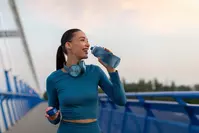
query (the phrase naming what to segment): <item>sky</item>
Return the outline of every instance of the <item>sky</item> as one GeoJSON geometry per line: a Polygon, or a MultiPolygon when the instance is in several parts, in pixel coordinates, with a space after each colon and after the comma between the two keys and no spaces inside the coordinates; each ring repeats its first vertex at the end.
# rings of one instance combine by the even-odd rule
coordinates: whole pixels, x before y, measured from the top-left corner
{"type": "MultiPolygon", "coordinates": [[[[42,91],[45,91],[45,81],[48,75],[55,70],[56,54],[57,49],[60,44],[60,40],[63,33],[70,28],[80,28],[85,32],[91,45],[98,45],[110,49],[113,53],[121,58],[121,62],[117,69],[118,69],[121,79],[125,78],[127,82],[136,82],[140,79],[151,80],[155,78],[165,84],[169,84],[172,80],[178,85],[191,85],[199,83],[199,34],[199,0],[99,0],[75,0],[71,1],[67,0],[16,0],[16,1],[22,21],[26,36],[32,56],[42,91]]],[[[14,72],[22,75],[21,77],[28,80],[29,84],[33,84],[32,79],[28,66],[26,65],[27,61],[21,45],[20,39],[14,38],[15,39],[0,40],[0,47],[4,53],[5,63],[8,67],[12,66],[14,72]],[[5,45],[4,44],[9,44],[11,63],[9,63],[5,45]]],[[[17,29],[8,6],[6,0],[0,0],[0,11],[4,22],[2,28],[17,29]]],[[[89,57],[86,61],[87,64],[97,64],[105,70],[97,61],[95,57],[89,53],[89,57]]]]}

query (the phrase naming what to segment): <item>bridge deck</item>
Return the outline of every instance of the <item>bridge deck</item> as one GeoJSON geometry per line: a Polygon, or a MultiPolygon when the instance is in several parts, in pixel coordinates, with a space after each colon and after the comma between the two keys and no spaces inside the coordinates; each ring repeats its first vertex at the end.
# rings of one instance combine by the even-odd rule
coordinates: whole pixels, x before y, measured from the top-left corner
{"type": "Polygon", "coordinates": [[[49,123],[46,119],[44,115],[45,108],[47,107],[47,103],[45,102],[40,104],[34,108],[28,113],[12,127],[7,131],[4,133],[56,133],[58,125],[54,125],[49,123]]]}

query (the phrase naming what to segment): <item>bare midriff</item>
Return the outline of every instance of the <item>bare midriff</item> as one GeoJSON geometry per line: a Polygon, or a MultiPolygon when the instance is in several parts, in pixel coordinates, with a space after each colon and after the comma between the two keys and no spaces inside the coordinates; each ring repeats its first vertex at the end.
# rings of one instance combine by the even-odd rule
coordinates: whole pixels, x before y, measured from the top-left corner
{"type": "Polygon", "coordinates": [[[88,119],[74,120],[67,120],[63,119],[63,121],[67,122],[80,123],[90,123],[96,121],[98,119],[88,119]]]}

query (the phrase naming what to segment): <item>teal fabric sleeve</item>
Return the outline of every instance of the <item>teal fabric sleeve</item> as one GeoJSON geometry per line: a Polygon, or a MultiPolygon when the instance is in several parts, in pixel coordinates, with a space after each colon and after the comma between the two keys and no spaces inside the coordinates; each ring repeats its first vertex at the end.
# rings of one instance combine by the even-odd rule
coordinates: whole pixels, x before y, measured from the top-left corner
{"type": "Polygon", "coordinates": [[[126,98],[124,89],[122,84],[120,80],[120,77],[117,70],[114,72],[108,73],[110,77],[110,79],[108,79],[108,78],[102,69],[98,67],[100,74],[100,76],[99,85],[104,92],[110,97],[110,99],[118,105],[123,106],[126,104],[126,98]]]}
{"type": "MultiPolygon", "coordinates": [[[[59,109],[59,104],[57,92],[55,86],[54,88],[55,83],[54,85],[52,78],[51,80],[51,77],[48,77],[46,81],[46,85],[48,98],[48,106],[50,106],[56,108],[58,111],[59,109]]],[[[49,121],[50,122],[55,125],[59,123],[60,121],[60,113],[59,116],[54,120],[53,121],[48,119],[49,121]]]]}

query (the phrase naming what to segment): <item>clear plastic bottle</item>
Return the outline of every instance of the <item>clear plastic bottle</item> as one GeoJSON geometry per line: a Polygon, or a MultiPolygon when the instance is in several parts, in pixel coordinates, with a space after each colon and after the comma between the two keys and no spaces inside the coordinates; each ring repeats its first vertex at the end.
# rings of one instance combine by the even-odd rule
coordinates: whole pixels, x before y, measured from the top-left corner
{"type": "Polygon", "coordinates": [[[91,48],[91,53],[96,57],[101,57],[99,58],[103,61],[102,62],[111,67],[116,68],[119,64],[121,59],[117,56],[110,52],[109,52],[102,47],[98,46],[94,46],[92,47],[91,48]]]}

